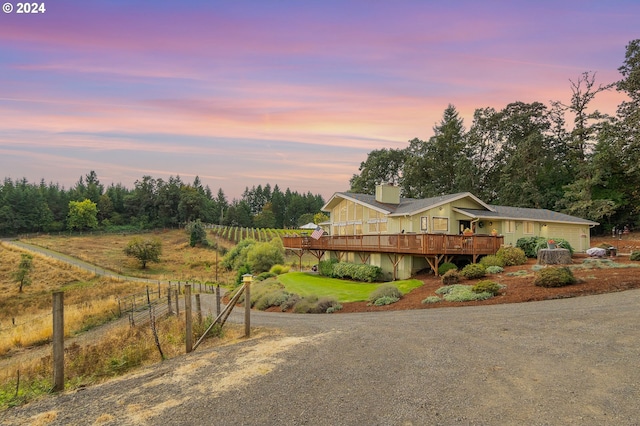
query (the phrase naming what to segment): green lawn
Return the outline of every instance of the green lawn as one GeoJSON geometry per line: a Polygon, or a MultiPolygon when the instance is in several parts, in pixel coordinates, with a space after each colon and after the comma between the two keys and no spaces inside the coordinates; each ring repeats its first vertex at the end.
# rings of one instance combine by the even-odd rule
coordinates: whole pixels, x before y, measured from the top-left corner
{"type": "MultiPolygon", "coordinates": [[[[314,295],[321,297],[334,297],[340,302],[345,303],[359,301],[366,301],[370,293],[382,283],[363,283],[345,280],[324,277],[319,275],[302,272],[292,272],[278,276],[279,281],[283,284],[288,292],[297,294],[303,297],[314,295]]],[[[411,279],[391,282],[404,294],[424,284],[419,280],[411,279]]]]}

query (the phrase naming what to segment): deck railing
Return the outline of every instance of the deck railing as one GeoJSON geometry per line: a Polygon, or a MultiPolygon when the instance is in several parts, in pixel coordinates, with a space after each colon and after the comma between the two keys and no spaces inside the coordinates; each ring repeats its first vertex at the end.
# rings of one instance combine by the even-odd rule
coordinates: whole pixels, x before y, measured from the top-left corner
{"type": "Polygon", "coordinates": [[[421,255],[464,254],[474,255],[483,254],[495,254],[503,243],[503,236],[477,235],[468,236],[460,235],[434,234],[381,234],[374,235],[324,236],[317,240],[307,236],[288,236],[282,237],[284,247],[290,249],[364,252],[401,253],[421,255]]]}

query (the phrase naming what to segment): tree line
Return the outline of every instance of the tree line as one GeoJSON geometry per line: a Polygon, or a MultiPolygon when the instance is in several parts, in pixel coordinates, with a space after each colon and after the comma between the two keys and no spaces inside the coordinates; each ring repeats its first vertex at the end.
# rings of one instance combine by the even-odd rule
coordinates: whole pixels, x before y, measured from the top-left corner
{"type": "Polygon", "coordinates": [[[450,104],[445,110],[441,121],[434,126],[434,136],[425,141],[414,137],[405,149],[382,149],[371,151],[350,180],[350,191],[373,194],[377,183],[390,183],[400,186],[403,197],[424,198],[469,191],[489,203],[518,207],[545,208],[597,221],[602,224],[601,231],[607,231],[616,225],[634,224],[640,220],[640,97],[640,38],[628,43],[622,66],[618,70],[622,76],[619,81],[597,84],[595,73],[585,72],[570,82],[571,102],[552,101],[547,105],[541,102],[512,102],[500,110],[489,107],[476,109],[470,128],[466,129],[455,107],[450,104]],[[594,99],[604,92],[615,90],[627,96],[613,117],[592,108],[594,99]]]}
{"type": "Polygon", "coordinates": [[[136,181],[133,188],[128,188],[119,183],[104,187],[94,170],[79,179],[73,187],[66,189],[55,183],[46,183],[43,178],[38,184],[29,182],[26,178],[16,181],[6,177],[0,187],[0,235],[11,235],[34,232],[53,232],[78,229],[97,228],[118,230],[123,228],[146,229],[169,227],[179,227],[198,219],[202,222],[235,227],[276,228],[294,227],[313,220],[324,204],[323,197],[309,193],[301,194],[287,188],[284,192],[276,185],[272,188],[270,184],[247,187],[241,197],[229,202],[223,190],[219,189],[216,195],[196,177],[192,183],[186,183],[178,175],[167,180],[145,176],[136,181]]]}

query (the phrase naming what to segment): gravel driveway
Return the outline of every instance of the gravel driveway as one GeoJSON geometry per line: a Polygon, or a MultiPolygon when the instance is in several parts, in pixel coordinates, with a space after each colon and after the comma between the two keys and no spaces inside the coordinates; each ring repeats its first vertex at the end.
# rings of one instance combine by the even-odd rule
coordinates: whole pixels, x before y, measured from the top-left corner
{"type": "Polygon", "coordinates": [[[569,299],[519,304],[355,314],[311,315],[253,313],[254,337],[229,346],[204,349],[101,385],[50,397],[0,413],[1,424],[216,425],[451,425],[640,425],[640,290],[569,299]]]}

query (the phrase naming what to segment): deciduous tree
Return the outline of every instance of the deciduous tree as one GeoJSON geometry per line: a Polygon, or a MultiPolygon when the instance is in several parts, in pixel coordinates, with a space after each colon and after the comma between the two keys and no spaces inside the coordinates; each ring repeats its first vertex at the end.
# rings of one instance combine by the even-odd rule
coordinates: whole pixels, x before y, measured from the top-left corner
{"type": "Polygon", "coordinates": [[[399,185],[401,180],[403,168],[407,153],[404,149],[388,149],[385,148],[372,151],[367,155],[367,160],[361,163],[359,168],[360,174],[354,174],[350,180],[350,191],[356,193],[375,194],[375,189],[376,185],[386,183],[395,185],[399,185]]]}
{"type": "Polygon", "coordinates": [[[148,262],[159,262],[162,251],[162,243],[160,239],[156,238],[146,238],[136,237],[130,240],[124,250],[125,255],[135,258],[140,261],[142,269],[145,269],[148,262]]]}
{"type": "Polygon", "coordinates": [[[96,203],[88,199],[86,199],[80,202],[76,201],[69,201],[69,211],[67,221],[67,227],[71,230],[78,230],[93,229],[97,227],[98,225],[97,215],[98,211],[96,203]]]}
{"type": "Polygon", "coordinates": [[[31,282],[30,274],[32,269],[32,255],[26,253],[22,253],[20,262],[17,269],[14,273],[13,277],[16,282],[19,283],[19,292],[22,293],[24,286],[28,286],[31,282]]]}

